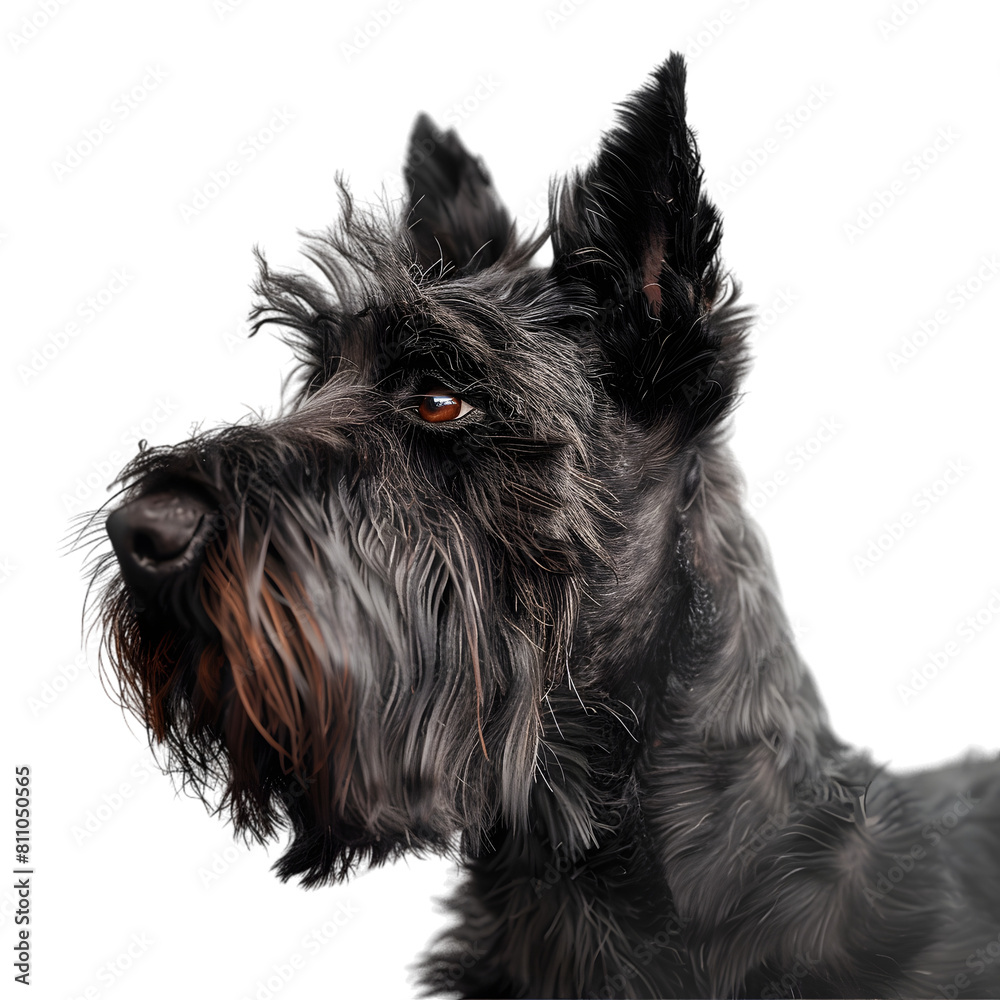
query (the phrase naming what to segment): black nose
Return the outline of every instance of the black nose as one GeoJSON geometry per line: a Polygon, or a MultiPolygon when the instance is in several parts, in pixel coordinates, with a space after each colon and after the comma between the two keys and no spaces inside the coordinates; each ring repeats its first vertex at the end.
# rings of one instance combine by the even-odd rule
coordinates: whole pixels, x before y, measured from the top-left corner
{"type": "Polygon", "coordinates": [[[107,529],[125,581],[136,592],[148,596],[154,594],[165,582],[199,563],[208,532],[211,509],[209,504],[189,493],[178,490],[148,494],[127,504],[112,513],[107,520],[107,529]]]}

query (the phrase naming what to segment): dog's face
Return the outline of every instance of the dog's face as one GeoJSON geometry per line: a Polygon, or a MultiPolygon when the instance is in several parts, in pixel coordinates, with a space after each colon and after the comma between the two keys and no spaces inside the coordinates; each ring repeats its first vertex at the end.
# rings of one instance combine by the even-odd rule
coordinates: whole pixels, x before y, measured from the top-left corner
{"type": "MultiPolygon", "coordinates": [[[[444,849],[458,832],[474,847],[493,824],[523,824],[533,797],[581,762],[557,749],[564,735],[550,715],[552,698],[584,705],[587,689],[635,701],[615,686],[671,637],[644,628],[646,606],[671,599],[671,558],[703,479],[702,451],[732,401],[744,362],[741,315],[720,296],[718,214],[703,197],[696,148],[684,121],[683,64],[676,57],[625,105],[594,166],[554,188],[550,226],[555,262],[545,270],[529,264],[540,242],[519,243],[483,169],[450,135],[419,119],[406,168],[411,199],[399,223],[383,222],[345,202],[340,228],[308,244],[318,277],[261,270],[256,323],[281,325],[302,359],[302,387],[286,413],[274,420],[243,423],[140,455],[123,474],[128,493],[107,522],[120,572],[109,582],[101,604],[107,649],[122,695],[198,793],[217,787],[238,828],[264,839],[289,825],[294,837],[278,871],[313,881],[344,876],[360,861],[381,861],[404,849],[444,849]]],[[[567,821],[567,838],[588,839],[583,808],[567,821]]]]}

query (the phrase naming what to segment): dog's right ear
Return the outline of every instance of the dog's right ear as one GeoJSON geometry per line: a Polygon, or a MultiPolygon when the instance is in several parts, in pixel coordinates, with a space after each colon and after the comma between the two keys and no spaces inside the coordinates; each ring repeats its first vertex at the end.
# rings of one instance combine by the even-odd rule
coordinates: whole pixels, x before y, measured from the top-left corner
{"type": "Polygon", "coordinates": [[[675,52],[653,73],[649,82],[619,106],[617,125],[604,135],[595,162],[553,189],[550,220],[554,253],[553,275],[558,279],[589,284],[598,305],[597,332],[605,359],[609,390],[632,415],[646,419],[668,418],[686,439],[717,422],[730,407],[746,363],[740,312],[723,301],[719,247],[722,220],[703,190],[702,171],[694,136],[686,123],[684,58],[675,52]]]}
{"type": "Polygon", "coordinates": [[[404,175],[409,193],[408,224],[419,262],[426,269],[439,265],[443,271],[451,266],[465,273],[479,270],[492,264],[499,258],[511,237],[511,218],[495,192],[489,175],[482,161],[469,153],[452,130],[443,133],[426,114],[420,114],[412,130],[404,175]]]}

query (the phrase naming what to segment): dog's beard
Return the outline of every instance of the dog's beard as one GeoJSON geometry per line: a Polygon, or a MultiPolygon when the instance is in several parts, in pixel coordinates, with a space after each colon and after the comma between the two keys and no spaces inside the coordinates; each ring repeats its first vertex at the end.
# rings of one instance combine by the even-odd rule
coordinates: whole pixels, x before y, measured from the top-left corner
{"type": "MultiPolygon", "coordinates": [[[[163,601],[139,605],[122,581],[114,581],[103,602],[105,649],[122,702],[140,718],[153,742],[166,750],[166,765],[217,812],[230,814],[237,832],[264,842],[290,827],[294,840],[278,867],[282,876],[301,875],[307,883],[345,877],[360,862],[378,863],[410,847],[447,850],[459,831],[474,838],[495,819],[497,796],[484,726],[488,706],[503,687],[481,625],[481,598],[469,581],[483,578],[453,536],[445,542],[419,524],[374,527],[343,497],[307,504],[297,498],[295,515],[273,498],[240,502],[238,515],[208,542],[200,568],[186,579],[171,580],[163,601]]],[[[532,767],[537,725],[536,699],[528,697],[517,738],[530,742],[517,755],[525,769],[532,767]]],[[[493,757],[501,756],[510,737],[507,718],[497,730],[493,757]]]]}
{"type": "Polygon", "coordinates": [[[201,575],[201,604],[219,636],[206,647],[198,659],[196,687],[209,714],[219,719],[230,773],[229,793],[237,825],[273,831],[273,821],[263,791],[271,787],[298,789],[318,817],[343,812],[350,784],[353,722],[351,674],[345,650],[339,657],[326,644],[299,573],[268,552],[267,539],[258,526],[245,524],[244,534],[251,533],[253,541],[230,534],[224,543],[208,551],[201,575]],[[226,704],[222,704],[219,678],[231,681],[226,704]],[[272,753],[262,752],[261,740],[272,753]]]}

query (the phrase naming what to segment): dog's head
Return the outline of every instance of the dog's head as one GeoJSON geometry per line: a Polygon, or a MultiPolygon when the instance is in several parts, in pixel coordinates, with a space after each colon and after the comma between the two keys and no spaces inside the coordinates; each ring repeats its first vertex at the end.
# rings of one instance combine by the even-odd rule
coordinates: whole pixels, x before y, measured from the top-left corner
{"type": "MultiPolygon", "coordinates": [[[[590,773],[592,745],[574,748],[572,713],[623,703],[640,717],[636,679],[668,639],[649,617],[678,591],[669,572],[688,511],[703,492],[705,452],[734,398],[744,364],[743,322],[719,276],[719,216],[704,196],[697,150],[685,120],[683,61],[675,54],[624,104],[593,165],[553,187],[549,231],[537,240],[519,240],[485,170],[451,134],[419,118],[405,167],[410,201],[396,222],[356,208],[345,193],[342,222],[307,245],[314,276],[261,269],[256,323],[280,325],[302,360],[302,384],[289,409],[277,419],[243,423],[140,454],[123,473],[124,501],[106,521],[115,552],[101,606],[106,651],[122,697],[198,793],[217,788],[238,829],[264,839],[288,825],[294,837],[278,871],[310,881],[341,877],[360,861],[378,862],[405,849],[444,849],[459,831],[473,850],[492,824],[523,825],[538,789],[556,798],[551,822],[565,824],[565,842],[582,847],[595,836],[593,816],[564,797],[567,775],[590,773]],[[530,264],[547,235],[555,258],[547,269],[530,264]]],[[[620,731],[622,708],[601,715],[620,731]]]]}

